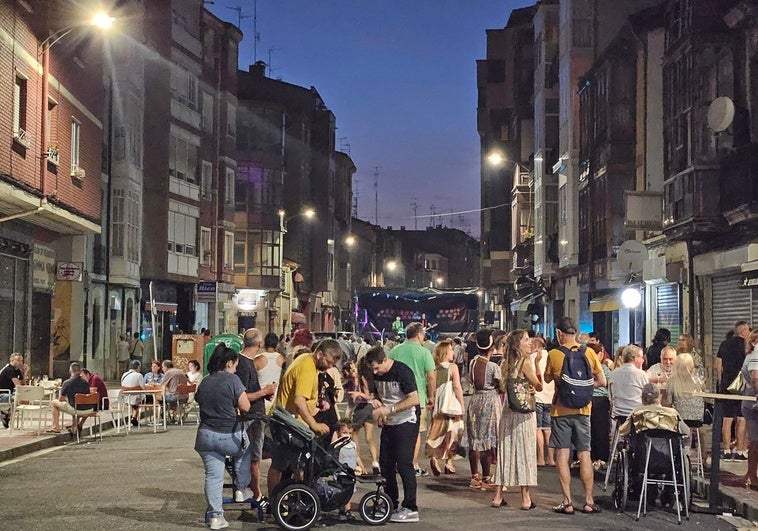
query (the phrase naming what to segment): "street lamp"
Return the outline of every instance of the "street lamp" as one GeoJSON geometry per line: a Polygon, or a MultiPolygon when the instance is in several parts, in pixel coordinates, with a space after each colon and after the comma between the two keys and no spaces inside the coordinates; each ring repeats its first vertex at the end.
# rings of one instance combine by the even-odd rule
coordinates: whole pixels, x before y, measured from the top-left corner
{"type": "Polygon", "coordinates": [[[308,219],[315,217],[315,209],[311,208],[306,208],[301,213],[286,217],[286,213],[284,209],[280,209],[278,213],[280,224],[279,258],[280,278],[280,289],[284,289],[285,285],[283,271],[283,259],[284,237],[287,232],[287,223],[293,219],[300,217],[304,217],[308,219]]]}
{"type": "Polygon", "coordinates": [[[389,260],[386,264],[386,268],[390,271],[394,271],[397,267],[397,262],[394,260],[389,260]]]}
{"type": "MultiPolygon", "coordinates": [[[[48,100],[49,100],[49,61],[50,49],[62,39],[74,30],[83,25],[75,25],[63,28],[55,32],[40,43],[39,48],[38,57],[41,61],[42,65],[42,99],[41,106],[42,112],[40,145],[45,149],[44,143],[47,142],[48,100]]],[[[110,27],[116,19],[105,13],[99,12],[89,21],[89,25],[97,27],[104,30],[110,27]]],[[[44,198],[47,194],[46,187],[47,156],[44,152],[40,158],[40,190],[44,198]]]]}
{"type": "Polygon", "coordinates": [[[497,151],[491,151],[487,156],[487,160],[491,166],[495,167],[499,166],[505,162],[506,160],[505,156],[501,152],[497,151]]]}
{"type": "Polygon", "coordinates": [[[351,235],[348,235],[344,238],[344,242],[346,246],[351,247],[356,244],[356,240],[355,236],[351,235]]]}

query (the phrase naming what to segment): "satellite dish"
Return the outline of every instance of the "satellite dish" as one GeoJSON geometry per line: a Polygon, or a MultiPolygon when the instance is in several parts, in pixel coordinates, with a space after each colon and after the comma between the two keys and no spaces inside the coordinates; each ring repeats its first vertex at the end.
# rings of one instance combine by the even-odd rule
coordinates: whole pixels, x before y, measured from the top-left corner
{"type": "Polygon", "coordinates": [[[646,246],[641,242],[634,240],[626,240],[620,247],[617,252],[617,261],[621,269],[625,274],[634,275],[642,273],[643,263],[648,257],[646,246]]]}
{"type": "Polygon", "coordinates": [[[733,102],[729,97],[723,96],[715,99],[710,105],[707,112],[707,123],[710,129],[715,132],[721,132],[727,129],[733,122],[735,111],[735,107],[733,102]]]}

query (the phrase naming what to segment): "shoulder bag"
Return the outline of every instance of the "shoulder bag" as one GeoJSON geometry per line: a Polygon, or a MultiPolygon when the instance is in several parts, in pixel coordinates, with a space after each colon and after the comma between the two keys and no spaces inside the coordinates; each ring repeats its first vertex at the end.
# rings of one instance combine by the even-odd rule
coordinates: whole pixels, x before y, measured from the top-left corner
{"type": "Polygon", "coordinates": [[[505,385],[509,408],[513,411],[521,413],[530,413],[535,411],[535,399],[531,384],[527,378],[523,376],[522,369],[524,360],[522,359],[520,366],[506,379],[505,385]]]}
{"type": "Polygon", "coordinates": [[[437,387],[435,399],[435,413],[450,417],[455,417],[462,416],[463,412],[462,408],[455,394],[452,381],[450,377],[450,372],[448,367],[448,377],[446,382],[437,387]]]}
{"type": "Polygon", "coordinates": [[[735,378],[726,389],[727,393],[734,394],[741,394],[745,386],[745,382],[743,377],[742,370],[741,370],[735,378]]]}

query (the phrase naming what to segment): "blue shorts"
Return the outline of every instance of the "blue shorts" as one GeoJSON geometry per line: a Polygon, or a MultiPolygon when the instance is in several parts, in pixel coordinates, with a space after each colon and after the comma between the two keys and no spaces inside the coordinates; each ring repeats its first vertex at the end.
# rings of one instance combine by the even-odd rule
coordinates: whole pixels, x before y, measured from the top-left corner
{"type": "Polygon", "coordinates": [[[536,413],[537,429],[551,429],[551,411],[552,407],[551,404],[536,403],[536,413]]]}

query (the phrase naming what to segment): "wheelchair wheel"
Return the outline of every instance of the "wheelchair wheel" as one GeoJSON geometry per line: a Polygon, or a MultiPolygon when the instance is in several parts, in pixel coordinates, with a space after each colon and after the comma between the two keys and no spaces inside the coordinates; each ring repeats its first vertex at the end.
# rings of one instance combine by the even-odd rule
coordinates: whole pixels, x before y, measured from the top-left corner
{"type": "Polygon", "coordinates": [[[292,483],[281,489],[272,505],[272,511],[276,521],[280,527],[289,531],[304,531],[309,529],[317,522],[320,515],[320,502],[316,493],[312,488],[302,484],[292,483]]]}
{"type": "Polygon", "coordinates": [[[389,496],[383,491],[373,491],[363,496],[360,501],[359,506],[359,510],[361,518],[365,523],[371,526],[376,526],[385,524],[391,516],[393,508],[393,503],[389,496]]]}
{"type": "Polygon", "coordinates": [[[617,453],[615,464],[615,486],[613,494],[614,507],[620,512],[624,512],[628,500],[629,490],[629,457],[627,449],[623,449],[617,453]]]}

